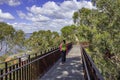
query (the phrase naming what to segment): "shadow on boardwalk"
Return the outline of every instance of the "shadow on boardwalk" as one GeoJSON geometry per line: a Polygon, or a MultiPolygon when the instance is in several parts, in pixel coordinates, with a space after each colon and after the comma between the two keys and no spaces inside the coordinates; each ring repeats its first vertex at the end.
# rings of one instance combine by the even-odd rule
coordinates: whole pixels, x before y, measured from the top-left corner
{"type": "Polygon", "coordinates": [[[77,48],[76,50],[76,47],[74,47],[69,53],[67,56],[66,63],[64,63],[64,65],[59,64],[61,63],[61,58],[47,73],[40,79],[38,80],[84,80],[83,77],[84,73],[83,75],[83,68],[81,56],[80,51],[81,50],[77,48]]]}

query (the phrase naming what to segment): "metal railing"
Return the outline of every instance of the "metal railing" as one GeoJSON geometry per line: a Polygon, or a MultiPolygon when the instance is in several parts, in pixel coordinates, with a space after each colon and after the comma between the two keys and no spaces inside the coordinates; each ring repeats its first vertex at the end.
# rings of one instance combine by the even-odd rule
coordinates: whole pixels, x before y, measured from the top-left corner
{"type": "Polygon", "coordinates": [[[80,50],[81,48],[82,59],[84,72],[84,76],[85,80],[104,80],[104,79],[103,77],[99,71],[96,67],[94,63],[87,53],[86,52],[82,46],[81,46],[80,50]]]}
{"type": "MultiPolygon", "coordinates": [[[[0,65],[3,64],[4,64],[4,68],[0,69],[0,80],[37,80],[48,71],[48,68],[49,70],[60,57],[60,52],[59,48],[55,47],[57,48],[51,48],[53,49],[46,51],[48,52],[44,52],[44,54],[42,53],[37,53],[32,55],[28,55],[28,59],[24,61],[21,60],[21,58],[16,59],[12,60],[2,63],[0,63],[0,65]],[[15,61],[16,61],[16,63],[12,63],[12,65],[8,65],[12,62],[15,61]]],[[[70,50],[72,46],[72,43],[69,43],[68,46],[68,50],[70,50]]]]}

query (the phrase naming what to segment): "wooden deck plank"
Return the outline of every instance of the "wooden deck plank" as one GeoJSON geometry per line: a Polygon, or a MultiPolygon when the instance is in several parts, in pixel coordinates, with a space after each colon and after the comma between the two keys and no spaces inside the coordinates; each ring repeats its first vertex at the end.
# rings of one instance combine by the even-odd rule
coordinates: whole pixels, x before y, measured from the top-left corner
{"type": "Polygon", "coordinates": [[[59,64],[61,63],[61,59],[46,73],[43,77],[38,80],[84,80],[83,66],[82,61],[80,50],[80,46],[74,45],[70,52],[69,52],[67,56],[66,63],[63,65],[59,64]]]}

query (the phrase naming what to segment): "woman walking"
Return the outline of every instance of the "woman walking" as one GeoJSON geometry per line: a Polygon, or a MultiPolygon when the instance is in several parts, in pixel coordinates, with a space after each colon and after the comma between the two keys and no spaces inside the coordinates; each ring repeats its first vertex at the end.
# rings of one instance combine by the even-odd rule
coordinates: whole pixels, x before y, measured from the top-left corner
{"type": "Polygon", "coordinates": [[[61,57],[62,58],[61,61],[63,65],[66,61],[66,54],[67,48],[66,41],[64,39],[60,45],[61,57]]]}

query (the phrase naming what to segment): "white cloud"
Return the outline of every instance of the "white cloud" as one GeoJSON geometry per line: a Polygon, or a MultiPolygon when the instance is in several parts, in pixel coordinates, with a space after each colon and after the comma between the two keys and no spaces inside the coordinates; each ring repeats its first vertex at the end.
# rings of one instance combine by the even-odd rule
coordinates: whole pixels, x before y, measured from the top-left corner
{"type": "Polygon", "coordinates": [[[26,14],[21,11],[17,11],[17,12],[21,19],[24,19],[29,20],[35,22],[39,22],[48,21],[49,19],[49,18],[43,15],[39,14],[37,14],[37,15],[32,13],[28,13],[26,14]]]}
{"type": "Polygon", "coordinates": [[[10,25],[14,25],[12,26],[17,30],[22,30],[26,33],[32,33],[30,32],[39,31],[36,29],[38,28],[32,25],[34,24],[24,23],[14,23],[10,25]]]}
{"type": "Polygon", "coordinates": [[[44,4],[42,5],[44,6],[38,6],[34,5],[30,7],[26,7],[27,11],[28,9],[28,13],[26,13],[26,14],[21,11],[18,11],[18,15],[19,15],[21,19],[25,19],[34,22],[31,25],[33,26],[28,28],[32,28],[34,26],[37,30],[44,29],[46,30],[49,29],[53,31],[60,31],[61,28],[67,25],[73,24],[72,16],[74,12],[83,7],[91,9],[94,8],[91,2],[85,1],[78,1],[74,0],[72,1],[65,1],[59,4],[56,3],[52,1],[49,1],[44,4]]]}
{"type": "Polygon", "coordinates": [[[20,2],[17,0],[9,0],[8,3],[11,7],[12,6],[20,5],[20,2]]]}
{"type": "Polygon", "coordinates": [[[4,4],[5,3],[11,6],[16,6],[21,4],[19,0],[0,0],[0,4],[4,4]]]}
{"type": "Polygon", "coordinates": [[[6,12],[2,12],[1,8],[0,10],[0,18],[1,20],[8,19],[14,19],[14,18],[10,13],[6,12]]]}
{"type": "Polygon", "coordinates": [[[48,1],[50,2],[45,3],[42,8],[49,10],[56,11],[60,9],[60,8],[55,2],[51,1],[48,1]]]}
{"type": "Polygon", "coordinates": [[[83,1],[79,3],[77,3],[77,4],[79,8],[85,7],[86,8],[92,9],[96,9],[92,4],[92,3],[87,1],[83,1]]]}
{"type": "Polygon", "coordinates": [[[21,11],[17,11],[18,14],[21,19],[25,19],[25,17],[28,16],[21,11]]]}

